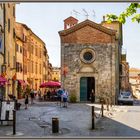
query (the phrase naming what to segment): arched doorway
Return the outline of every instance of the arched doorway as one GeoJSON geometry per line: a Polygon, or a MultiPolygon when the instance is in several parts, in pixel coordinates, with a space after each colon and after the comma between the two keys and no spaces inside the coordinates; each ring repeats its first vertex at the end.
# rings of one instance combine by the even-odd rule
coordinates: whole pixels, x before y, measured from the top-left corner
{"type": "Polygon", "coordinates": [[[88,101],[95,102],[95,78],[93,77],[81,77],[80,80],[80,101],[88,101]],[[92,89],[94,92],[94,96],[92,93],[92,89]]]}

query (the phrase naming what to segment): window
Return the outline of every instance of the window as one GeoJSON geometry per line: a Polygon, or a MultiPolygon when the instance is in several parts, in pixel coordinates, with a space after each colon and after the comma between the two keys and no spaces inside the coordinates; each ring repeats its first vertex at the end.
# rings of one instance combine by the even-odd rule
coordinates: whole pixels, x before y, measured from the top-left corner
{"type": "MultiPolygon", "coordinates": [[[[16,72],[22,72],[22,64],[18,62],[16,62],[16,72]]],[[[24,71],[25,73],[25,70],[24,71]]]]}
{"type": "Polygon", "coordinates": [[[41,73],[41,63],[40,65],[40,75],[41,73]]]}
{"type": "Polygon", "coordinates": [[[30,64],[28,60],[28,72],[29,72],[30,65],[29,64],[30,64]]]}
{"type": "Polygon", "coordinates": [[[34,46],[32,46],[32,54],[34,54],[34,46]]]}
{"type": "Polygon", "coordinates": [[[16,50],[18,53],[18,44],[16,44],[16,50]]]}
{"type": "Polygon", "coordinates": [[[22,53],[22,47],[20,45],[20,53],[22,53]]]}
{"type": "Polygon", "coordinates": [[[32,71],[32,62],[30,60],[30,67],[29,68],[31,73],[32,71]]]}
{"type": "Polygon", "coordinates": [[[32,60],[32,73],[34,73],[34,68],[33,65],[34,67],[33,63],[34,63],[32,60]]]}
{"type": "Polygon", "coordinates": [[[92,53],[90,52],[86,52],[83,54],[83,58],[87,61],[90,61],[93,57],[92,53]]]}
{"type": "Polygon", "coordinates": [[[37,57],[37,46],[35,49],[35,54],[37,57]]]}
{"type": "Polygon", "coordinates": [[[10,32],[10,19],[8,19],[8,32],[10,32]]]}
{"type": "Polygon", "coordinates": [[[15,6],[13,6],[13,17],[15,17],[15,6]]]}
{"type": "Polygon", "coordinates": [[[83,49],[80,54],[80,59],[85,63],[92,63],[95,59],[95,51],[89,48],[90,49],[83,49]]]}
{"type": "Polygon", "coordinates": [[[10,65],[10,54],[8,50],[8,65],[10,65]]]}
{"type": "Polygon", "coordinates": [[[24,65],[24,69],[23,70],[26,75],[27,73],[27,65],[24,65]]]}
{"type": "Polygon", "coordinates": [[[27,49],[26,51],[23,47],[23,55],[27,57],[27,49]]]}
{"type": "Polygon", "coordinates": [[[10,8],[10,3],[8,3],[8,8],[10,8]]]}
{"type": "Polygon", "coordinates": [[[26,41],[27,39],[25,35],[23,33],[23,41],[27,42],[26,41]]]}
{"type": "Polygon", "coordinates": [[[36,75],[37,73],[37,61],[36,63],[36,75]]]}
{"type": "Polygon", "coordinates": [[[41,49],[40,50],[40,59],[41,57],[42,54],[41,49]]]}
{"type": "Polygon", "coordinates": [[[19,62],[16,62],[16,71],[19,72],[20,65],[19,62]]]}
{"type": "Polygon", "coordinates": [[[15,28],[13,28],[13,38],[15,38],[15,28]]]}
{"type": "Polygon", "coordinates": [[[13,56],[13,68],[17,67],[16,66],[16,56],[13,56]]]}
{"type": "Polygon", "coordinates": [[[22,64],[20,64],[20,72],[22,72],[23,71],[22,64]]]}

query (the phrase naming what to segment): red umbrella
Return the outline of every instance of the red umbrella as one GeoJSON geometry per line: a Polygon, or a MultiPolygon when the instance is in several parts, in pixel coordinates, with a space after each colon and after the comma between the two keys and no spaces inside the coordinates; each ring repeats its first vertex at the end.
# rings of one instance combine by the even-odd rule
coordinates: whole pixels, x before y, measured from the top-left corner
{"type": "Polygon", "coordinates": [[[40,88],[42,88],[46,87],[46,83],[42,83],[40,86],[40,88]]]}
{"type": "Polygon", "coordinates": [[[39,86],[43,88],[44,87],[53,87],[51,88],[56,87],[61,87],[61,83],[59,82],[53,81],[50,81],[43,83],[39,86]]]}
{"type": "Polygon", "coordinates": [[[49,87],[60,87],[61,85],[61,83],[60,82],[50,81],[48,82],[46,82],[46,86],[49,87]]]}

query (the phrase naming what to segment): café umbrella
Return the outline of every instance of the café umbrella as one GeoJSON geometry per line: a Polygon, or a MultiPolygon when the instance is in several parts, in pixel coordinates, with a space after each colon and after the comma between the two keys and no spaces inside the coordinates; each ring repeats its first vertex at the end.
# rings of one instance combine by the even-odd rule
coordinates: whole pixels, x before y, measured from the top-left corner
{"type": "Polygon", "coordinates": [[[60,82],[52,81],[47,81],[49,82],[45,82],[40,85],[40,88],[48,87],[48,88],[61,87],[61,83],[60,82]]]}

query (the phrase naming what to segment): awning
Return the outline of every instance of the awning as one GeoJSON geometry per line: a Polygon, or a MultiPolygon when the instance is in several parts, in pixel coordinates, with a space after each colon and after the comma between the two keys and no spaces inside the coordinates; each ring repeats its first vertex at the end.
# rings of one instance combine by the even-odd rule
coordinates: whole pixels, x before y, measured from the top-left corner
{"type": "Polygon", "coordinates": [[[7,79],[4,77],[0,76],[0,84],[1,82],[4,83],[2,82],[7,82],[7,79]]]}

